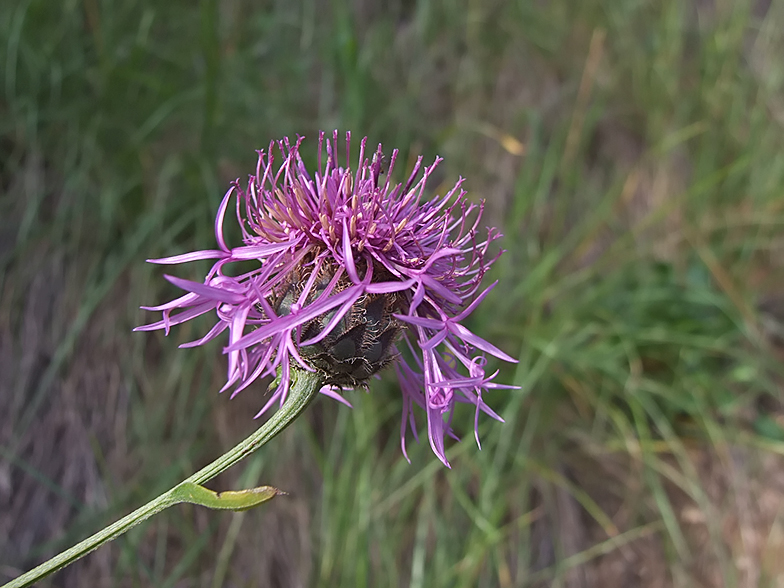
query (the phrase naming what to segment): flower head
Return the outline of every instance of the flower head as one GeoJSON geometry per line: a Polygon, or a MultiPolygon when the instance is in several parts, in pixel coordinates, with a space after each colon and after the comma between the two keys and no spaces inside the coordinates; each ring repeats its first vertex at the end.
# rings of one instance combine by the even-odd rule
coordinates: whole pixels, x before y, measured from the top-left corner
{"type": "Polygon", "coordinates": [[[343,402],[342,389],[366,385],[368,379],[390,363],[395,365],[403,395],[401,446],[405,455],[406,430],[409,425],[415,438],[414,404],[426,411],[431,448],[447,466],[443,437],[453,435],[450,425],[456,401],[476,406],[475,431],[480,410],[501,421],[482,399],[484,390],[508,387],[492,382],[496,374],[485,374],[485,352],[508,362],[516,361],[460,324],[496,284],[480,291],[481,278],[500,253],[489,255],[489,245],[501,235],[491,228],[483,239],[477,232],[483,206],[466,202],[461,179],[446,195],[427,198],[424,187],[441,159],[424,168],[420,157],[406,183],[393,185],[390,178],[399,152],[393,151],[387,165],[380,146],[371,156],[366,153],[366,138],[361,141],[356,172],[349,169],[350,133],[346,137],[344,168],[340,162],[337,130],[331,140],[320,133],[318,171],[311,176],[298,153],[303,138],[273,142],[259,154],[256,174],[250,176],[245,188],[237,179],[222,200],[215,222],[217,248],[148,261],[160,264],[176,264],[205,259],[217,260],[202,283],[164,276],[187,294],[165,304],[145,309],[162,312],[162,319],[136,330],[165,329],[211,311],[219,320],[206,335],[181,347],[200,346],[228,330],[228,377],[223,390],[233,388],[232,396],[263,376],[277,376],[275,389],[257,416],[286,398],[291,378],[291,365],[323,375],[322,392],[343,402]],[[242,237],[242,244],[232,248],[224,235],[224,220],[229,209],[234,208],[242,237]],[[248,268],[247,261],[258,262],[257,267],[248,268]],[[411,358],[406,362],[400,350],[411,358]]]}

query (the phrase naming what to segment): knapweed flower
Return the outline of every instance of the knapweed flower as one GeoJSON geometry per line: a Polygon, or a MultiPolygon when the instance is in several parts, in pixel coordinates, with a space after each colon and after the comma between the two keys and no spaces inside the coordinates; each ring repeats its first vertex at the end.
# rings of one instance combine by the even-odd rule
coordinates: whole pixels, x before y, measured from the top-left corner
{"type": "Polygon", "coordinates": [[[393,151],[387,163],[380,147],[368,157],[365,137],[360,144],[357,170],[350,170],[350,134],[346,134],[345,167],[340,164],[337,130],[331,140],[320,133],[317,173],[309,174],[298,151],[303,140],[271,142],[267,150],[259,151],[257,169],[244,188],[238,179],[224,196],[215,221],[216,248],[149,261],[160,264],[174,264],[207,259],[217,260],[202,283],[166,276],[169,281],[188,293],[170,302],[147,310],[162,312],[162,320],[136,329],[145,330],[165,329],[214,310],[219,321],[202,337],[180,347],[203,345],[228,329],[228,378],[223,390],[234,388],[232,396],[264,376],[276,376],[276,386],[258,416],[287,397],[293,366],[322,374],[323,393],[344,402],[342,390],[366,385],[368,379],[390,363],[395,366],[402,393],[401,445],[404,455],[407,426],[417,438],[414,404],[426,411],[430,446],[447,467],[443,437],[450,434],[455,402],[475,405],[475,437],[480,411],[501,420],[483,400],[484,390],[509,387],[492,382],[497,373],[485,374],[486,353],[511,363],[514,359],[467,329],[461,322],[478,306],[495,284],[480,290],[483,275],[501,252],[491,256],[488,248],[501,234],[489,228],[484,239],[477,234],[483,206],[466,202],[461,178],[446,195],[427,198],[425,185],[441,159],[423,168],[421,156],[405,184],[390,182],[399,151],[393,151]],[[229,209],[234,208],[243,243],[233,248],[224,235],[224,220],[229,209]],[[283,160],[276,166],[275,155],[279,152],[283,160]]]}

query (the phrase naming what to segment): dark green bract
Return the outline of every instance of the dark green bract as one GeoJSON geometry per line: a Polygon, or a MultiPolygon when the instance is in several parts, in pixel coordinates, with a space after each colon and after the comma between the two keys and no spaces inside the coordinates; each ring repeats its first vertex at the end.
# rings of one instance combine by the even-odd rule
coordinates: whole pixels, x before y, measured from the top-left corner
{"type": "MultiPolygon", "coordinates": [[[[308,364],[322,374],[326,384],[342,388],[350,388],[366,385],[367,380],[386,366],[397,356],[394,344],[401,333],[403,325],[392,315],[402,310],[403,294],[392,293],[388,294],[364,294],[338,322],[337,326],[324,338],[312,344],[298,346],[298,351],[308,364]]],[[[295,274],[294,279],[284,286],[272,304],[280,315],[290,314],[292,305],[299,299],[302,289],[301,284],[309,277],[295,274]]],[[[304,327],[299,340],[305,342],[317,338],[338,313],[337,309],[317,317],[304,327]]],[[[321,294],[332,277],[327,271],[316,277],[317,282],[306,302],[310,303],[321,294]]]]}

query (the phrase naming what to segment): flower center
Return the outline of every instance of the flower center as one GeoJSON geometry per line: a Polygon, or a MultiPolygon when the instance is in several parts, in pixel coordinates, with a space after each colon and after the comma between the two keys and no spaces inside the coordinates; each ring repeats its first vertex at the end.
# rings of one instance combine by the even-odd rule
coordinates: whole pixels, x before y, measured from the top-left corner
{"type": "MultiPolygon", "coordinates": [[[[297,345],[297,350],[308,365],[323,374],[326,384],[343,388],[350,388],[366,385],[367,380],[386,366],[397,356],[394,344],[400,335],[404,325],[392,315],[404,310],[404,300],[400,293],[363,294],[345,313],[329,333],[318,342],[307,345],[297,345]]],[[[279,316],[290,314],[300,298],[309,274],[302,275],[298,272],[269,302],[279,316]]],[[[338,307],[327,312],[306,323],[301,329],[299,340],[305,342],[319,336],[342,309],[338,307]]],[[[318,276],[302,307],[306,307],[313,302],[323,293],[333,276],[330,271],[325,271],[318,276]]],[[[336,285],[334,291],[338,292],[352,285],[345,276],[336,285]]]]}

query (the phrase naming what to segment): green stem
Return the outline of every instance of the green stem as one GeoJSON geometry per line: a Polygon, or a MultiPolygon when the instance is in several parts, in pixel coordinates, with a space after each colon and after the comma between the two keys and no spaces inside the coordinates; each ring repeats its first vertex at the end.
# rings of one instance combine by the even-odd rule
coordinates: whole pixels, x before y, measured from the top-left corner
{"type": "Polygon", "coordinates": [[[232,449],[170,490],[95,534],[8,583],[1,588],[20,588],[29,586],[50,574],[66,566],[107,542],[112,540],[142,522],[172,505],[189,500],[194,485],[202,484],[213,478],[250,454],[274,437],[299,416],[318,392],[323,384],[320,375],[292,367],[292,383],[285,403],[264,425],[232,449]]]}

